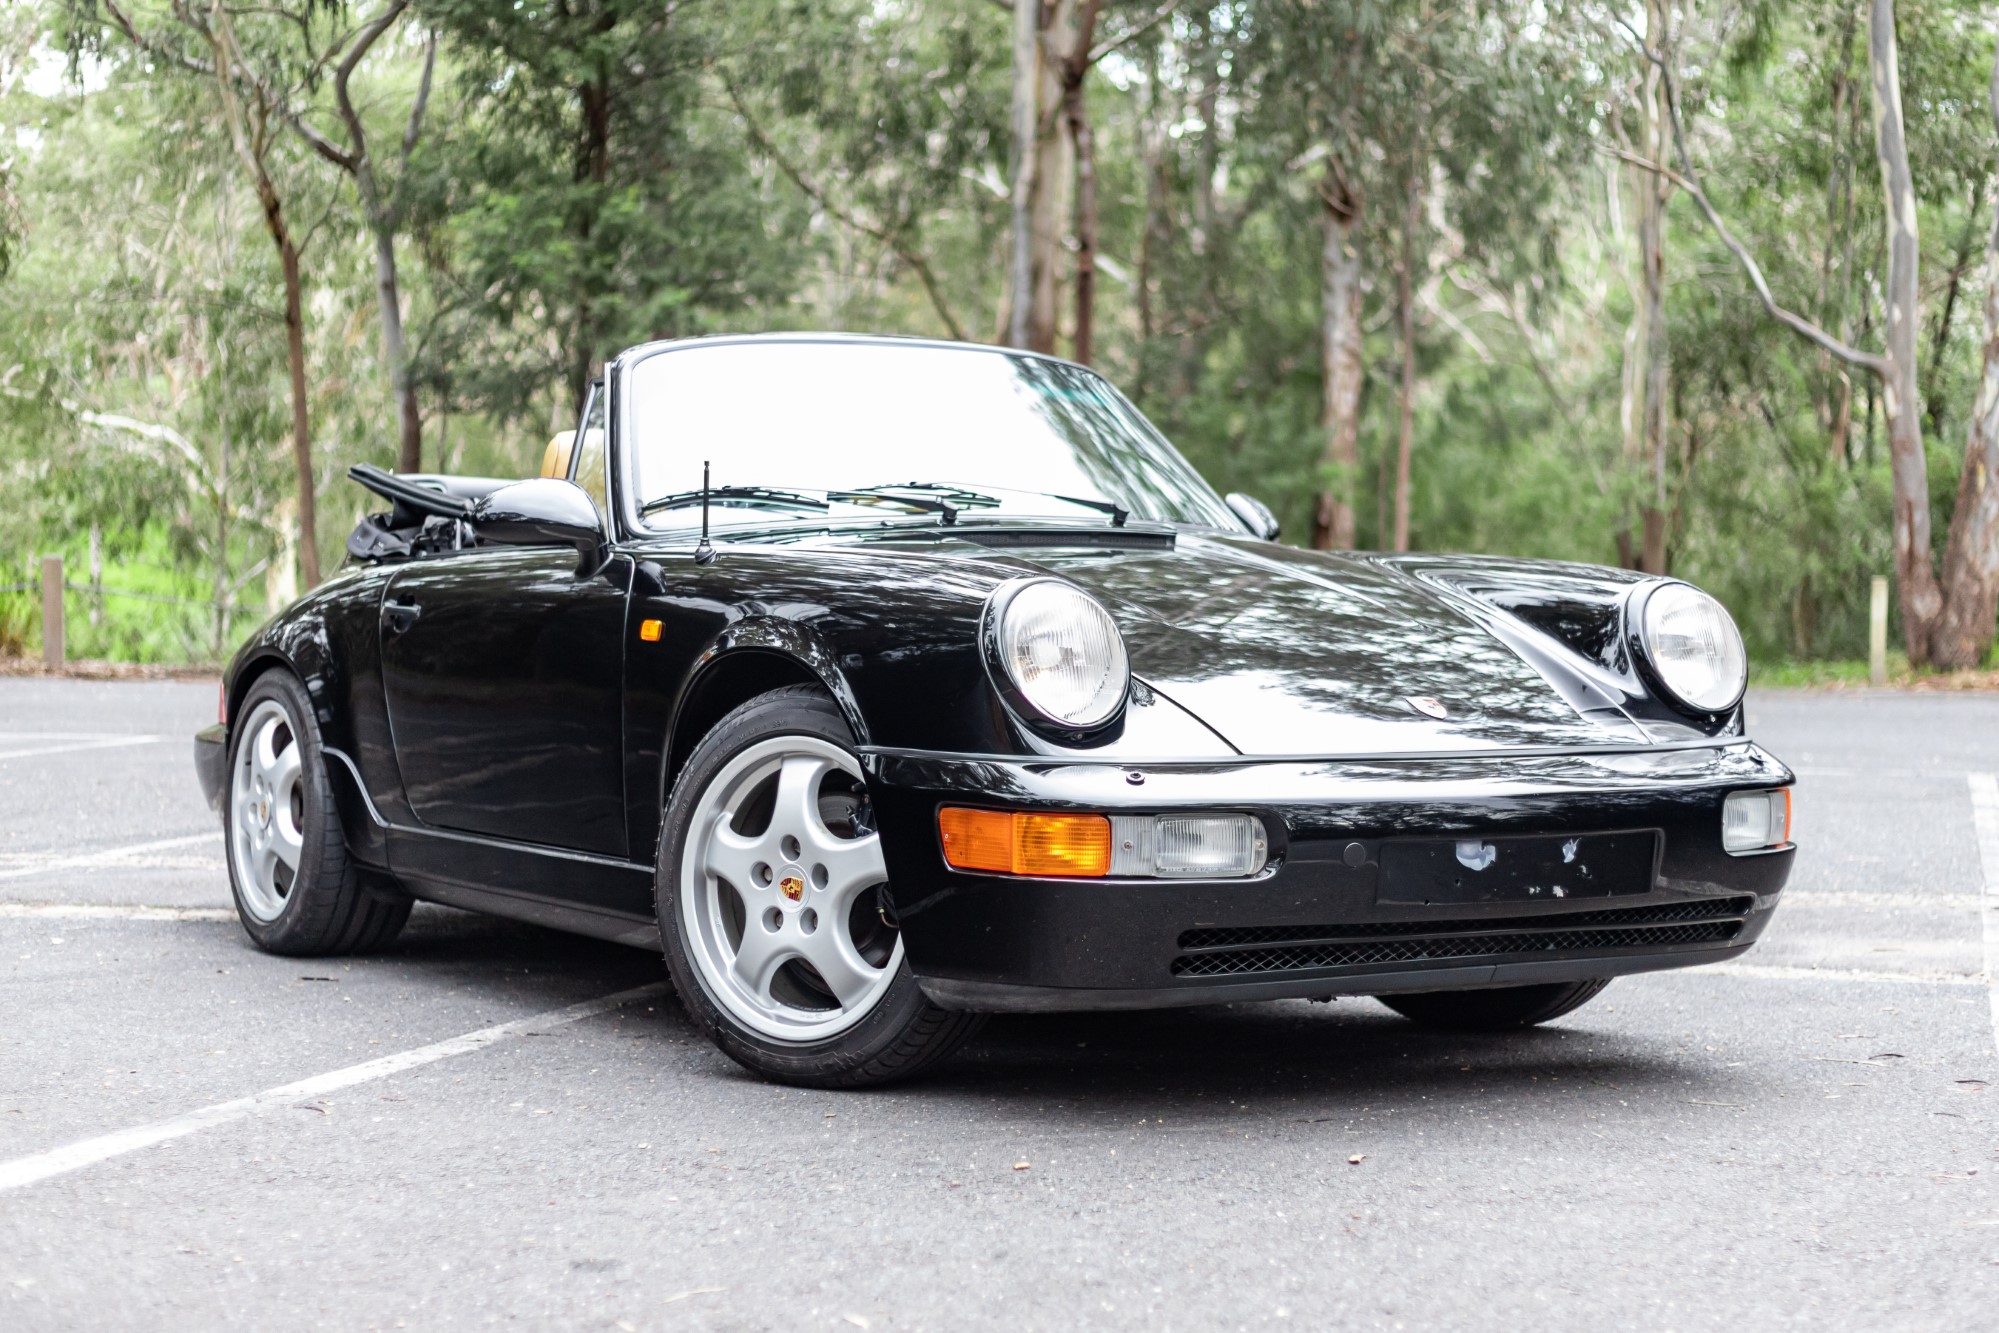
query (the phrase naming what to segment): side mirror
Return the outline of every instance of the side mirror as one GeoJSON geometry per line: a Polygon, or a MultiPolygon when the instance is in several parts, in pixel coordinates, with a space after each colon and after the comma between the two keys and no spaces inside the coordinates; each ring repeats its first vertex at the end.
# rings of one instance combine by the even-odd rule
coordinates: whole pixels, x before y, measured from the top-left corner
{"type": "Polygon", "coordinates": [[[521,546],[572,546],[579,554],[579,572],[586,572],[598,565],[607,539],[596,508],[582,487],[563,479],[539,478],[500,487],[476,503],[469,520],[482,543],[521,546]]]}
{"type": "Polygon", "coordinates": [[[1227,504],[1237,517],[1241,519],[1258,538],[1273,542],[1279,536],[1280,526],[1272,510],[1259,499],[1241,492],[1231,492],[1224,498],[1227,504]]]}

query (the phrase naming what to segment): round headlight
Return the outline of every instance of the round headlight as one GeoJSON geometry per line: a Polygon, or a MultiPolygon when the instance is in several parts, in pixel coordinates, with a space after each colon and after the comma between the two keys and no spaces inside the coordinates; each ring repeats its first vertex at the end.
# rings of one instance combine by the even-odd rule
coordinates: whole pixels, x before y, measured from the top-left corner
{"type": "Polygon", "coordinates": [[[1107,611],[1095,600],[1072,585],[1052,580],[1037,580],[1018,587],[1003,603],[997,628],[997,647],[1001,666],[1024,702],[1047,719],[1069,728],[1088,729],[1108,721],[1122,704],[1129,682],[1128,656],[1120,631],[1107,611]]]}
{"type": "Polygon", "coordinates": [[[1741,696],[1746,683],[1746,653],[1739,632],[1725,608],[1712,597],[1685,583],[1667,583],[1657,586],[1645,600],[1642,619],[1643,643],[1648,659],[1664,685],[1681,702],[1699,711],[1718,712],[1732,707],[1741,696]]]}

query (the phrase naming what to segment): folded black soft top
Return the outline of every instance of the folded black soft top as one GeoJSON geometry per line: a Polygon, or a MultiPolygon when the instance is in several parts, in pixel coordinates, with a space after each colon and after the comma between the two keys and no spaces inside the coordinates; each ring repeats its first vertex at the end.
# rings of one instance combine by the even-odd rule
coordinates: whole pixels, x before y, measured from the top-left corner
{"type": "Polygon", "coordinates": [[[424,548],[456,549],[470,539],[459,526],[480,499],[513,482],[509,479],[419,473],[395,474],[367,463],[350,467],[349,478],[391,502],[390,512],[365,515],[348,538],[347,549],[351,557],[363,560],[404,558],[424,548]]]}

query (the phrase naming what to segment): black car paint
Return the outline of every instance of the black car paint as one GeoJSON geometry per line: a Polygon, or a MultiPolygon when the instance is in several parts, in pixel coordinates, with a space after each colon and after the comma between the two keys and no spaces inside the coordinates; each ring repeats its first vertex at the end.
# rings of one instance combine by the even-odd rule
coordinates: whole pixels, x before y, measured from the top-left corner
{"type": "MultiPolygon", "coordinates": [[[[1659,696],[1634,656],[1622,608],[1641,580],[1621,570],[1461,557],[1373,557],[1306,552],[1219,532],[1181,530],[1170,541],[1104,541],[1105,524],[1010,521],[996,543],[969,514],[952,530],[925,519],[732,530],[712,565],[695,561],[692,534],[621,533],[593,568],[566,548],[480,548],[399,564],[351,566],[273,619],[235,655],[224,680],[229,717],[257,670],[279,664],[299,674],[314,702],[349,849],[361,864],[395,875],[414,895],[639,944],[655,941],[651,881],[664,799],[701,730],[733,705],[779,683],[818,683],[839,702],[865,759],[910,966],[939,1002],[976,1007],[1098,1007],[1458,984],[1646,970],[1739,953],[1765,926],[1793,853],[1731,856],[1719,848],[1720,803],[1729,790],[1789,784],[1790,771],[1742,737],[1742,714],[1690,715],[1659,696]],[[1373,902],[1371,868],[1388,836],[1660,829],[1660,877],[1634,903],[1753,893],[1757,907],[1730,947],[1231,980],[1176,980],[1166,968],[1181,932],[1201,925],[1421,919],[1423,910],[1373,902]],[[1250,881],[1062,881],[961,874],[942,863],[934,811],[943,802],[1144,812],[1241,808],[1262,817],[1271,835],[1272,864],[1250,881]],[[1133,659],[1133,695],[1118,720],[1086,745],[1064,745],[1015,716],[991,681],[979,641],[985,599],[1009,579],[1054,574],[1095,593],[1120,621],[1133,659]],[[1443,720],[1416,712],[1411,695],[1445,701],[1443,720]],[[645,619],[663,622],[657,643],[638,639],[645,619]]],[[[223,786],[222,740],[211,731],[196,750],[212,803],[223,786]]],[[[1580,904],[1532,903],[1553,918],[1580,904]]]]}

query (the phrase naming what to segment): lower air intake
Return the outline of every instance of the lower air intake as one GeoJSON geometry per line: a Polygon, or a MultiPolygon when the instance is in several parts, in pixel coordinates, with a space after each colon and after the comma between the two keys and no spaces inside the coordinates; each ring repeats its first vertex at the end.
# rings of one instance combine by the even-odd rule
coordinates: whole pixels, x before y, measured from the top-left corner
{"type": "Polygon", "coordinates": [[[1204,928],[1183,933],[1178,943],[1185,952],[1171,964],[1174,976],[1186,978],[1252,975],[1385,964],[1451,961],[1545,953],[1582,954],[1730,943],[1739,935],[1754,899],[1736,898],[1534,917],[1365,923],[1325,926],[1204,928]]]}

